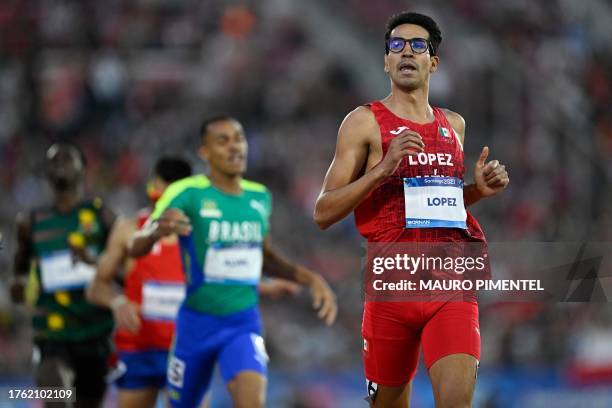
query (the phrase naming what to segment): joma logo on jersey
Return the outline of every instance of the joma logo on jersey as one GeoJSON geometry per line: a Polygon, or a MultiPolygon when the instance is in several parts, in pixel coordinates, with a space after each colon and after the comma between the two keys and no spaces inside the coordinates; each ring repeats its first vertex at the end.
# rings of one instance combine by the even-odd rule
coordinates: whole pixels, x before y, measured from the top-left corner
{"type": "Polygon", "coordinates": [[[454,165],[452,162],[452,155],[445,153],[429,153],[421,152],[416,155],[412,155],[408,156],[408,160],[410,165],[436,165],[453,167],[454,165]]]}
{"type": "Polygon", "coordinates": [[[232,222],[228,221],[218,221],[214,220],[210,222],[208,238],[210,243],[217,242],[261,242],[263,238],[262,233],[261,223],[253,221],[232,222]]]}
{"type": "Polygon", "coordinates": [[[409,130],[409,128],[405,126],[401,126],[395,129],[390,131],[390,133],[394,135],[398,135],[405,130],[409,130]]]}

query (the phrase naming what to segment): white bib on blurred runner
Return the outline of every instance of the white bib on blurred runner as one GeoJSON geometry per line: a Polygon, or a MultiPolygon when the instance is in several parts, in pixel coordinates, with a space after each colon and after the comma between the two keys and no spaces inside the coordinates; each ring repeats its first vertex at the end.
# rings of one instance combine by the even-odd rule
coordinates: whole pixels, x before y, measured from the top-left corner
{"type": "Polygon", "coordinates": [[[142,288],[142,301],[141,312],[144,318],[150,320],[174,320],[178,312],[180,306],[185,297],[185,284],[180,282],[174,283],[155,281],[145,281],[142,288]]]}
{"type": "Polygon", "coordinates": [[[79,289],[85,287],[92,281],[95,274],[95,267],[79,261],[74,263],[72,253],[68,250],[49,253],[44,255],[40,259],[41,278],[43,290],[48,293],[60,290],[75,289],[79,289]]]}
{"type": "Polygon", "coordinates": [[[204,269],[204,273],[205,281],[210,283],[245,284],[256,285],[260,280],[263,261],[263,256],[261,244],[257,243],[246,243],[230,244],[226,245],[217,243],[210,245],[207,251],[204,269]]]}

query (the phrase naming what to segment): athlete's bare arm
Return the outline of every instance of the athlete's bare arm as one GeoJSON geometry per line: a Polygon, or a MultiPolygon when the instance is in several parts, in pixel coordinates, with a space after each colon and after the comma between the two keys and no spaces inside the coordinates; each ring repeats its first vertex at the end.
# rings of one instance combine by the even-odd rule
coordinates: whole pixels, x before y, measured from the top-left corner
{"type": "Polygon", "coordinates": [[[268,274],[296,282],[303,286],[310,288],[314,309],[318,310],[318,317],[324,320],[327,325],[331,325],[335,320],[337,313],[337,307],[335,295],[323,277],[317,273],[308,269],[303,266],[290,261],[272,247],[268,236],[264,240],[263,250],[264,262],[263,269],[268,274]]]}
{"type": "MultiPolygon", "coordinates": [[[[484,198],[497,194],[507,187],[509,180],[508,174],[505,168],[498,160],[493,160],[485,163],[489,153],[489,149],[486,145],[483,149],[475,166],[474,173],[474,183],[464,185],[464,203],[466,207],[484,198]]],[[[445,114],[449,122],[459,137],[462,146],[464,145],[465,135],[465,121],[463,117],[457,113],[445,108],[445,114]]]]}
{"type": "Polygon", "coordinates": [[[143,228],[136,232],[129,241],[127,247],[127,251],[128,255],[135,258],[145,256],[150,252],[154,245],[161,237],[161,235],[158,230],[158,224],[154,222],[144,226],[143,228]]]}
{"type": "Polygon", "coordinates": [[[265,280],[260,281],[258,288],[258,292],[260,296],[264,296],[273,299],[277,299],[286,296],[294,296],[299,293],[302,287],[295,282],[284,279],[276,278],[270,278],[265,280]]]}
{"type": "Polygon", "coordinates": [[[96,274],[92,282],[86,291],[86,296],[88,301],[111,309],[113,313],[118,326],[134,332],[137,331],[140,325],[140,319],[138,313],[138,307],[127,300],[127,298],[118,291],[114,284],[114,280],[117,275],[119,268],[124,265],[128,259],[127,245],[131,237],[137,229],[137,224],[135,219],[118,220],[112,229],[105,250],[99,259],[96,274]]]}
{"type": "Polygon", "coordinates": [[[86,294],[88,301],[102,306],[109,307],[113,299],[120,295],[119,291],[113,285],[114,280],[117,275],[119,270],[125,263],[127,259],[127,243],[131,236],[136,230],[136,221],[133,219],[118,220],[116,224],[112,229],[105,250],[100,257],[98,261],[96,274],[93,281],[87,289],[86,294]]]}
{"type": "Polygon", "coordinates": [[[148,224],[134,234],[128,243],[127,248],[128,255],[132,257],[140,257],[148,254],[156,242],[161,238],[172,234],[187,235],[190,233],[192,228],[189,219],[182,210],[175,208],[168,208],[163,213],[158,220],[148,224]]]}
{"type": "Polygon", "coordinates": [[[368,107],[360,107],[349,113],[341,125],[338,135],[335,156],[326,175],[321,192],[317,200],[314,213],[314,220],[320,228],[325,229],[342,219],[357,207],[362,200],[383,180],[394,173],[403,157],[423,151],[424,145],[421,138],[417,133],[407,130],[399,134],[391,143],[385,157],[380,160],[382,156],[382,149],[380,139],[380,131],[373,114],[368,107]]]}
{"type": "Polygon", "coordinates": [[[24,290],[28,275],[32,258],[32,241],[30,221],[26,215],[22,213],[18,214],[16,222],[17,226],[17,249],[14,258],[14,279],[11,285],[10,291],[12,300],[17,303],[22,303],[24,300],[24,290]]]}

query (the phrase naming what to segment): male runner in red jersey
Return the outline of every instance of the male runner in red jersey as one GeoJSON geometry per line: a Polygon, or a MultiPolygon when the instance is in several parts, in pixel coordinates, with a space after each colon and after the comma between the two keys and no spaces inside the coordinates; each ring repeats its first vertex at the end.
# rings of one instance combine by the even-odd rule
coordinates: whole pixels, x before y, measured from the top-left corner
{"type": "MultiPolygon", "coordinates": [[[[502,191],[510,183],[505,167],[496,160],[485,163],[489,150],[485,146],[475,166],[474,183],[464,186],[463,150],[465,123],[460,115],[449,110],[430,106],[428,100],[430,74],[436,71],[439,61],[437,54],[441,33],[435,21],[426,15],[404,12],[390,18],[385,36],[384,69],[391,79],[391,94],[384,99],[355,109],[344,120],[339,131],[335,156],[326,176],[314,213],[315,222],[324,230],[354,210],[357,227],[368,242],[484,242],[485,238],[476,220],[465,210],[465,206],[502,191]],[[454,199],[458,205],[453,208],[431,209],[427,215],[411,204],[422,196],[407,180],[418,184],[423,178],[435,182],[441,176],[454,181],[464,189],[454,199]]],[[[370,402],[375,407],[408,407],[411,382],[415,373],[421,344],[432,384],[437,407],[467,407],[471,405],[480,350],[477,305],[475,301],[451,302],[365,302],[362,332],[364,339],[364,362],[370,402]]],[[[447,194],[457,194],[448,187],[447,194]]]]}

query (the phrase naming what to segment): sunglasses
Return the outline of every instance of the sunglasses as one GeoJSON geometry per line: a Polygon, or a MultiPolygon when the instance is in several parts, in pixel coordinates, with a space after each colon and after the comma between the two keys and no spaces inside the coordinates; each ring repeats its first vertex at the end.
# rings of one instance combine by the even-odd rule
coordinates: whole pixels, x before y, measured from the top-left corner
{"type": "Polygon", "coordinates": [[[435,55],[429,41],[423,38],[415,38],[407,39],[400,37],[391,37],[387,42],[387,47],[388,51],[395,53],[399,53],[403,51],[407,43],[409,44],[410,48],[414,54],[422,54],[430,50],[431,55],[435,55]]]}

